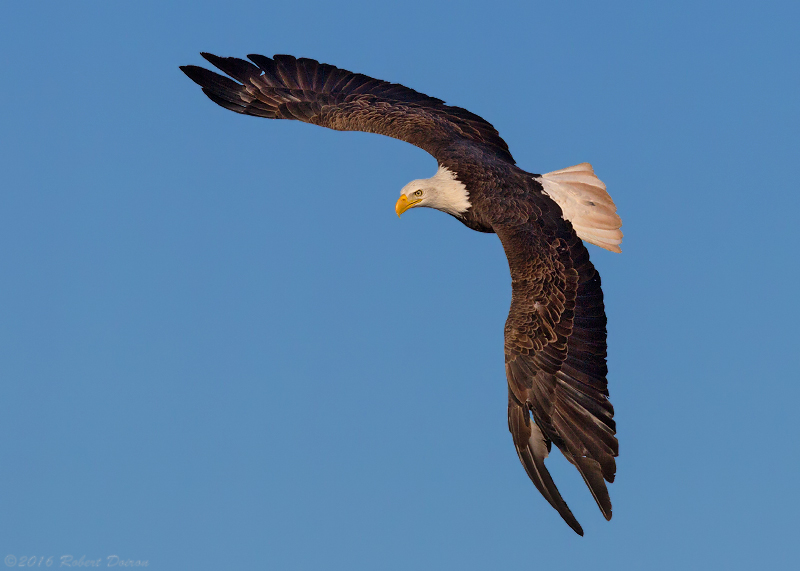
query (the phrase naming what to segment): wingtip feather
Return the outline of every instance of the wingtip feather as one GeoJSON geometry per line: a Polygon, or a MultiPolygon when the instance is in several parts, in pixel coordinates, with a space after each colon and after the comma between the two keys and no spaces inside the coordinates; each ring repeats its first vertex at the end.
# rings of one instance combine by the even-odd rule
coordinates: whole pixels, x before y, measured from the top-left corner
{"type": "Polygon", "coordinates": [[[585,457],[573,458],[573,462],[589,488],[598,506],[606,520],[610,521],[612,517],[612,506],[608,489],[604,480],[599,462],[590,458],[585,457]]]}
{"type": "Polygon", "coordinates": [[[514,399],[509,398],[509,426],[518,456],[530,479],[542,495],[557,512],[572,530],[580,536],[584,535],[583,529],[560,494],[544,462],[548,454],[548,445],[540,428],[528,417],[526,422],[527,409],[518,404],[514,399]]]}

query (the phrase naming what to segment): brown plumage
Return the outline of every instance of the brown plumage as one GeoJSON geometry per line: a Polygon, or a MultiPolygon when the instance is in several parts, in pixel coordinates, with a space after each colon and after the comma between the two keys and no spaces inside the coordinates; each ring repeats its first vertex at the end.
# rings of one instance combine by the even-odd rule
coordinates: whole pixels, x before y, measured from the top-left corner
{"type": "Polygon", "coordinates": [[[553,442],[580,472],[605,517],[611,519],[611,503],[605,482],[614,481],[618,450],[612,406],[608,400],[606,354],[606,323],[600,279],[578,234],[610,250],[618,251],[620,222],[610,198],[588,163],[540,176],[518,169],[506,145],[493,126],[478,116],[408,88],[306,59],[283,55],[271,57],[248,55],[250,61],[202,54],[211,63],[231,78],[192,65],[181,68],[213,102],[238,113],[274,119],[294,119],[338,130],[355,130],[382,134],[412,143],[433,155],[441,166],[437,177],[409,183],[417,194],[405,193],[398,202],[398,214],[417,203],[446,211],[474,230],[498,234],[507,255],[512,279],[512,301],[505,329],[506,374],[509,388],[508,423],[520,459],[534,485],[574,531],[584,533],[557,489],[544,463],[553,442]],[[406,205],[410,197],[425,196],[406,205]]]}

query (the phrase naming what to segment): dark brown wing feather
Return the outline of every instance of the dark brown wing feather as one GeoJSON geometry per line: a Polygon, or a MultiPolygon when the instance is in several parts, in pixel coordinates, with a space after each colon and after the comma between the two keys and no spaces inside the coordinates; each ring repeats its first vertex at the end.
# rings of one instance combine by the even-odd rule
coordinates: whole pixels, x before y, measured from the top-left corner
{"type": "Polygon", "coordinates": [[[569,461],[578,469],[607,520],[612,516],[611,504],[605,481],[613,482],[616,469],[615,458],[618,454],[613,408],[608,400],[606,356],[606,322],[599,276],[589,260],[588,253],[569,225],[562,221],[547,228],[544,224],[532,222],[512,227],[495,227],[508,256],[512,279],[512,302],[505,330],[506,369],[509,386],[509,425],[518,454],[530,478],[548,501],[577,533],[582,534],[582,530],[559,493],[543,463],[551,442],[555,443],[569,461]]]}
{"type": "Polygon", "coordinates": [[[584,531],[561,496],[549,472],[544,465],[544,459],[548,456],[550,448],[550,440],[545,438],[539,426],[531,421],[528,407],[517,401],[512,391],[509,389],[508,423],[519,458],[530,478],[536,487],[545,498],[559,513],[562,517],[575,532],[582,536],[584,531]]]}
{"type": "Polygon", "coordinates": [[[504,161],[514,163],[507,145],[490,123],[465,109],[445,105],[443,101],[420,93],[406,87],[354,73],[309,59],[277,54],[272,58],[259,55],[248,55],[251,61],[202,53],[204,58],[236,81],[201,67],[190,65],[180,67],[191,79],[202,87],[205,94],[217,104],[238,113],[276,119],[294,119],[342,131],[363,131],[381,134],[406,141],[427,151],[441,162],[448,157],[448,149],[465,143],[482,147],[504,161]]]}

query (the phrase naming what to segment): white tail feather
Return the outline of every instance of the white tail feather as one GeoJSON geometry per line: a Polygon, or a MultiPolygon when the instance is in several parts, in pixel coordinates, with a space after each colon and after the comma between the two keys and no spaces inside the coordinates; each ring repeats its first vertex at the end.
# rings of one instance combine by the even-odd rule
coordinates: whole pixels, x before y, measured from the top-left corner
{"type": "Polygon", "coordinates": [[[596,177],[589,162],[541,175],[540,181],[546,194],[552,198],[562,209],[563,217],[571,222],[577,234],[581,239],[613,252],[621,252],[620,245],[623,235],[620,229],[622,223],[612,199],[607,193],[605,184],[596,177]]]}

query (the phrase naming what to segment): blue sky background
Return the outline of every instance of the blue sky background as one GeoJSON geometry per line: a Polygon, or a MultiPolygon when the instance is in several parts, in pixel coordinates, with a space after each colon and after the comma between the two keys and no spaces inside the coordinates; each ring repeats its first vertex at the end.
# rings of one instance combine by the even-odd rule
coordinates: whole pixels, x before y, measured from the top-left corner
{"type": "Polygon", "coordinates": [[[154,569],[696,569],[790,569],[798,560],[798,294],[798,157],[800,153],[799,3],[663,2],[659,3],[523,2],[488,7],[484,2],[240,2],[17,2],[5,6],[0,28],[0,172],[0,555],[146,559],[154,569]],[[434,174],[436,161],[416,147],[376,135],[334,132],[298,123],[241,117],[211,104],[177,66],[202,63],[200,50],[229,55],[286,53],[313,58],[412,87],[478,113],[497,126],[522,168],[541,173],[589,160],[609,188],[625,224],[622,256],[589,247],[603,278],[609,321],[609,380],[621,441],[612,522],[605,521],[575,470],[556,453],[548,465],[587,536],[576,537],[524,476],[507,431],[502,332],[510,298],[510,279],[500,243],[434,211],[411,211],[399,222],[392,207],[404,183],[434,174]]]}

